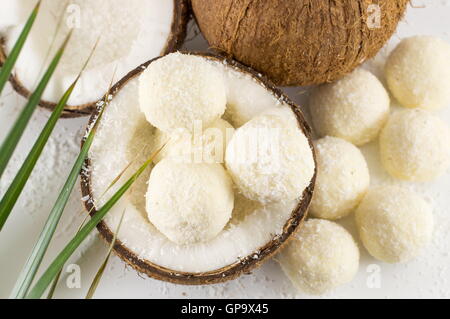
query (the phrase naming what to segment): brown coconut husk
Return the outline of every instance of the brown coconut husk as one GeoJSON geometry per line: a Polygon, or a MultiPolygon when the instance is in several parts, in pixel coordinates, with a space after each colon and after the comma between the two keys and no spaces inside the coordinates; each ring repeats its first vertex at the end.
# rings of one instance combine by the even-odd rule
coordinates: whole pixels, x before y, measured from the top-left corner
{"type": "MultiPolygon", "coordinates": [[[[171,28],[171,32],[166,44],[165,49],[161,52],[162,55],[173,52],[179,49],[183,43],[186,35],[186,29],[189,18],[189,9],[188,0],[174,0],[174,19],[171,28]]],[[[95,105],[98,101],[94,101],[81,105],[68,105],[65,107],[61,117],[66,118],[71,118],[90,115],[95,109],[95,105]]],[[[9,79],[12,86],[16,92],[27,99],[30,97],[31,93],[22,83],[18,75],[13,73],[9,79]]],[[[57,103],[45,100],[41,100],[38,105],[51,111],[56,107],[57,103]]],[[[0,66],[2,66],[5,61],[7,56],[5,52],[4,43],[4,39],[0,39],[0,66]]]]}
{"type": "MultiPolygon", "coordinates": [[[[299,228],[305,219],[312,198],[317,172],[316,168],[310,185],[304,190],[300,201],[285,224],[281,235],[277,236],[263,246],[259,248],[257,258],[252,254],[243,258],[235,263],[213,271],[198,273],[194,273],[175,271],[161,266],[146,260],[141,259],[122,242],[118,239],[114,246],[114,253],[139,272],[156,279],[178,284],[193,285],[201,285],[219,283],[234,279],[243,274],[247,274],[261,265],[282,248],[299,228]]],[[[228,65],[242,72],[249,74],[269,91],[273,92],[276,97],[289,105],[297,117],[299,127],[308,139],[311,149],[314,150],[311,134],[311,128],[307,123],[300,109],[286,96],[271,83],[268,79],[249,68],[233,60],[211,54],[199,53],[188,53],[198,55],[216,61],[226,61],[228,65]]],[[[115,85],[111,89],[113,98],[130,80],[140,75],[148,65],[159,58],[155,58],[132,71],[115,85]]],[[[83,197],[88,196],[93,199],[90,174],[90,161],[89,156],[85,162],[86,170],[81,175],[81,188],[83,197]]],[[[113,238],[113,232],[102,220],[97,227],[100,234],[109,244],[113,238]]],[[[97,213],[92,199],[84,202],[86,209],[93,215],[97,213]]],[[[91,116],[88,127],[92,126],[99,114],[98,108],[91,116]]]]}
{"type": "Polygon", "coordinates": [[[319,84],[332,81],[348,73],[365,60],[374,56],[392,35],[404,13],[409,0],[354,0],[332,1],[288,0],[255,1],[250,0],[192,0],[192,7],[199,27],[212,48],[253,68],[264,73],[279,86],[319,84]],[[369,5],[378,5],[381,13],[380,28],[369,28],[367,24],[372,16],[368,11],[369,5]]]}

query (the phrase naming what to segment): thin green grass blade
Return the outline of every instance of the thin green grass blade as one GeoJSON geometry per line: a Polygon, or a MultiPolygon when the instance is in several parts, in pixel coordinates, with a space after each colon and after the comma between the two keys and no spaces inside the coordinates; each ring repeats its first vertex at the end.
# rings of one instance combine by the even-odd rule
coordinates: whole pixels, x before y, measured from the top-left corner
{"type": "MultiPolygon", "coordinates": [[[[131,162],[127,164],[123,170],[118,174],[108,186],[104,192],[100,195],[99,199],[102,199],[108,192],[120,179],[131,166],[134,162],[136,158],[131,161],[131,162]]],[[[46,298],[48,299],[52,299],[55,291],[62,272],[62,268],[61,268],[56,276],[53,281],[46,298]]],[[[94,207],[92,207],[87,213],[85,218],[84,218],[77,231],[76,236],[80,231],[86,222],[91,212],[94,207]]],[[[151,158],[153,159],[165,146],[169,142],[165,142],[163,146],[155,151],[151,158]]],[[[106,107],[107,103],[106,101],[105,103],[105,107],[106,107]]]]}
{"type": "MultiPolygon", "coordinates": [[[[56,277],[54,279],[50,288],[47,296],[46,299],[52,299],[58,283],[62,272],[62,268],[58,273],[56,277]]],[[[88,219],[89,215],[89,212],[85,217],[80,225],[76,233],[77,235],[79,231],[80,231],[88,219]]]]}
{"type": "Polygon", "coordinates": [[[23,283],[18,286],[16,293],[11,296],[14,298],[23,298],[25,295],[33,279],[54,232],[61,216],[61,214],[67,203],[69,197],[78,178],[79,172],[80,172],[89,149],[92,144],[94,134],[91,132],[85,142],[81,151],[78,156],[55,204],[53,207],[48,219],[34,248],[25,267],[33,271],[26,272],[24,276],[19,279],[23,283]]]}
{"type": "MultiPolygon", "coordinates": [[[[18,279],[11,295],[11,298],[24,298],[29,288],[51,240],[61,216],[66,203],[76,181],[77,180],[69,177],[68,181],[65,185],[62,192],[63,196],[58,199],[50,213],[46,223],[18,279]],[[64,201],[64,205],[59,205],[59,200],[64,201]]],[[[77,77],[65,93],[52,113],[48,121],[15,178],[5,194],[3,199],[10,203],[10,209],[12,209],[28,179],[39,157],[66,105],[78,81],[90,60],[96,48],[97,43],[93,48],[89,56],[77,77]]],[[[79,170],[74,172],[81,165],[75,165],[71,172],[78,176],[79,170]]],[[[84,158],[80,159],[83,163],[84,158]]]]}
{"type": "Polygon", "coordinates": [[[46,298],[47,299],[53,299],[54,294],[62,272],[62,269],[61,269],[56,276],[53,281],[51,286],[50,287],[48,294],[46,298]]]}
{"type": "Polygon", "coordinates": [[[0,95],[3,90],[10,76],[14,66],[24,45],[27,38],[31,30],[39,11],[41,1],[39,1],[34,8],[29,17],[23,29],[12,50],[8,56],[1,69],[0,70],[0,95]]]}
{"type": "Polygon", "coordinates": [[[59,15],[59,19],[52,37],[52,40],[46,52],[46,54],[42,64],[40,67],[36,81],[33,86],[34,88],[37,84],[37,82],[39,78],[42,74],[47,63],[50,57],[50,53],[51,53],[55,45],[56,40],[60,30],[65,20],[65,12],[67,12],[68,4],[67,0],[66,0],[64,8],[60,14],[59,15]]]}
{"type": "MultiPolygon", "coordinates": [[[[46,72],[41,79],[36,89],[30,97],[27,103],[0,148],[0,177],[1,177],[28,123],[41,98],[41,97],[61,58],[64,52],[64,50],[70,38],[71,34],[70,32],[64,42],[55,55],[46,72]]],[[[7,210],[0,212],[0,231],[8,216],[7,210]]]]}
{"type": "MultiPolygon", "coordinates": [[[[52,210],[51,214],[55,211],[63,211],[65,207],[69,197],[72,191],[83,165],[89,149],[92,144],[95,132],[95,128],[93,128],[86,139],[83,145],[82,149],[77,158],[66,182],[52,210]]],[[[55,218],[50,221],[49,225],[46,224],[42,233],[44,237],[40,239],[36,245],[40,245],[40,241],[46,240],[50,241],[51,237],[49,239],[48,235],[51,234],[46,230],[51,227],[55,227],[60,218],[55,218]]]]}
{"type": "MultiPolygon", "coordinates": [[[[132,162],[130,162],[114,179],[107,188],[101,195],[100,198],[103,198],[106,194],[117,182],[123,176],[127,169],[131,166],[132,162]]],[[[61,275],[62,269],[58,272],[58,274],[53,281],[48,293],[47,298],[48,299],[52,299],[55,291],[56,287],[61,275]]],[[[76,233],[77,234],[78,234],[88,218],[94,207],[94,205],[87,213],[85,217],[79,227],[76,233]]]]}
{"type": "Polygon", "coordinates": [[[3,218],[0,222],[0,231],[13,208],[39,158],[56,124],[74,88],[75,84],[74,82],[65,93],[59,102],[57,107],[53,112],[37,140],[31,150],[2,199],[0,203],[0,214],[3,218]]]}
{"type": "Polygon", "coordinates": [[[114,234],[106,256],[95,276],[93,280],[86,296],[85,299],[92,299],[99,284],[107,265],[111,255],[113,249],[117,239],[118,234],[120,230],[125,213],[125,209],[122,214],[118,225],[116,230],[114,234]]]}
{"type": "MultiPolygon", "coordinates": [[[[134,160],[127,164],[125,168],[120,172],[119,173],[108,186],[104,192],[100,195],[99,199],[102,199],[111,188],[116,184],[129,168],[134,163],[135,159],[134,160]]],[[[52,299],[58,282],[61,275],[62,269],[61,269],[58,274],[53,281],[48,293],[47,298],[48,299],[52,299]]],[[[87,213],[85,218],[84,218],[77,231],[76,233],[77,235],[85,223],[91,212],[94,207],[94,205],[87,213]]]]}
{"type": "Polygon", "coordinates": [[[61,269],[65,263],[79,246],[91,232],[110,210],[120,199],[127,191],[142,173],[151,163],[155,155],[155,153],[119,188],[119,189],[96,213],[90,220],[70,242],[66,246],[50,265],[26,297],[26,298],[31,299],[40,298],[47,288],[53,279],[61,269]]]}

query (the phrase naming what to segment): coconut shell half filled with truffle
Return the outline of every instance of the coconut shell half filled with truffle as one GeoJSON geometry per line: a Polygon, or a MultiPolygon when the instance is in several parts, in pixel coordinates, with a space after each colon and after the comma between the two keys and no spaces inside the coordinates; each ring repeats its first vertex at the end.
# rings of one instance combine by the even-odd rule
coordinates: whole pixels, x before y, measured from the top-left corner
{"type": "Polygon", "coordinates": [[[254,1],[248,0],[192,0],[192,7],[199,27],[212,48],[216,49],[257,70],[264,73],[278,85],[303,85],[318,84],[332,81],[348,73],[365,60],[374,56],[392,35],[410,0],[354,0],[332,1],[288,0],[254,1]]]}
{"type": "MultiPolygon", "coordinates": [[[[125,3],[121,0],[73,0],[69,1],[53,0],[46,0],[41,2],[37,18],[18,59],[10,79],[15,90],[24,97],[29,97],[47,64],[71,29],[72,35],[63,56],[40,101],[41,106],[52,110],[61,97],[80,71],[97,41],[98,45],[91,59],[73,92],[63,113],[64,117],[74,117],[89,114],[94,110],[96,101],[100,99],[108,88],[114,76],[118,79],[123,77],[132,69],[152,58],[177,50],[184,40],[188,17],[187,0],[130,0],[125,3]]],[[[38,0],[3,0],[1,4],[0,17],[0,65],[6,60],[19,36],[26,20],[38,0]]]]}
{"type": "MultiPolygon", "coordinates": [[[[123,215],[114,250],[119,257],[138,271],[154,278],[174,283],[194,285],[218,283],[233,279],[256,268],[280,249],[301,226],[312,198],[316,172],[315,159],[310,130],[299,108],[263,77],[234,61],[212,55],[177,52],[149,61],[128,74],[112,88],[108,103],[99,102],[99,109],[104,108],[95,138],[81,175],[81,185],[86,208],[93,214],[156,150],[160,150],[152,163],[98,226],[99,233],[110,243],[123,215]],[[119,181],[108,191],[109,184],[121,175],[119,181]],[[216,143],[222,136],[226,136],[223,144],[216,143]],[[258,145],[252,144],[257,139],[258,145]]],[[[98,117],[98,111],[91,116],[91,126],[98,117]]]]}

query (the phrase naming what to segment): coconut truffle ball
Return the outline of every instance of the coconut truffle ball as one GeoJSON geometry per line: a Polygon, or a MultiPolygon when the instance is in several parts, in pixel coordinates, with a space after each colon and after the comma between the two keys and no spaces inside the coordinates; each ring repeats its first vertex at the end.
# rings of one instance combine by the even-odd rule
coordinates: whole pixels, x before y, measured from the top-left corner
{"type": "Polygon", "coordinates": [[[329,219],[338,219],[347,215],[354,210],[359,203],[369,187],[370,177],[366,161],[359,149],[352,144],[342,139],[333,137],[325,137],[315,142],[317,166],[317,175],[314,193],[310,208],[310,213],[315,217],[329,219]]]}
{"type": "Polygon", "coordinates": [[[450,44],[438,38],[429,36],[416,36],[402,40],[388,58],[385,68],[386,79],[390,90],[397,100],[404,106],[412,108],[418,107],[425,109],[437,109],[450,104],[450,44]]]}
{"type": "Polygon", "coordinates": [[[172,53],[151,63],[139,78],[139,104],[148,121],[163,132],[169,133],[176,129],[184,128],[192,132],[194,121],[201,121],[203,127],[208,127],[223,115],[226,105],[226,90],[222,75],[216,67],[201,57],[192,55],[177,53],[172,53]]]}
{"type": "Polygon", "coordinates": [[[164,158],[168,158],[174,161],[184,163],[223,163],[226,147],[234,133],[234,129],[226,120],[220,119],[212,124],[210,128],[196,130],[192,133],[185,129],[178,129],[169,134],[163,132],[158,129],[155,133],[155,150],[165,146],[153,159],[156,164],[164,158]]]}
{"type": "Polygon", "coordinates": [[[388,94],[383,86],[377,78],[371,73],[362,69],[357,69],[352,73],[333,83],[320,86],[314,90],[310,98],[310,109],[314,126],[317,133],[321,136],[334,136],[342,138],[356,145],[362,145],[374,139],[378,134],[382,126],[388,117],[390,100],[388,94]]]}
{"type": "Polygon", "coordinates": [[[429,205],[418,195],[411,191],[393,186],[382,186],[369,191],[355,212],[356,222],[362,242],[371,255],[380,260],[390,263],[405,262],[415,257],[420,253],[421,249],[429,243],[432,237],[433,221],[432,211],[429,205]]]}
{"type": "Polygon", "coordinates": [[[234,204],[234,195],[232,187],[232,182],[221,164],[194,164],[176,163],[164,158],[153,169],[150,175],[146,199],[146,208],[150,222],[162,233],[172,241],[181,245],[207,241],[215,237],[225,226],[231,217],[234,204]]]}
{"type": "Polygon", "coordinates": [[[263,114],[252,119],[237,130],[227,147],[225,160],[226,166],[235,183],[244,196],[252,200],[259,201],[263,203],[293,200],[301,196],[304,190],[310,183],[315,171],[315,165],[312,150],[305,135],[299,127],[296,117],[290,108],[284,107],[268,111],[263,114]]]}
{"type": "Polygon", "coordinates": [[[380,135],[380,154],[382,163],[386,170],[393,176],[402,179],[413,181],[428,181],[433,179],[444,173],[450,164],[450,132],[448,126],[438,118],[430,114],[426,111],[418,109],[412,110],[404,110],[394,114],[390,117],[386,125],[380,135]]]}
{"type": "Polygon", "coordinates": [[[322,294],[338,286],[351,281],[357,272],[359,264],[359,251],[357,246],[351,235],[341,226],[333,222],[319,219],[310,219],[304,223],[296,236],[280,254],[278,259],[283,270],[297,288],[304,292],[317,295],[322,294]]]}

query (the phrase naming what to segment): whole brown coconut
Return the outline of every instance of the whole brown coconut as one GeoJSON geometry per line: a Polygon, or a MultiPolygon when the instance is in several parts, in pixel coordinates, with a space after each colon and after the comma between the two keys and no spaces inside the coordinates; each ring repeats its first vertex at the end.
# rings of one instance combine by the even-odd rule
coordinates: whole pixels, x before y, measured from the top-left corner
{"type": "Polygon", "coordinates": [[[199,27],[212,48],[221,51],[247,65],[267,75],[278,85],[304,85],[317,84],[332,81],[351,71],[366,59],[374,56],[394,32],[399,21],[403,15],[409,0],[344,0],[340,1],[282,0],[192,0],[192,7],[199,27]]]}

